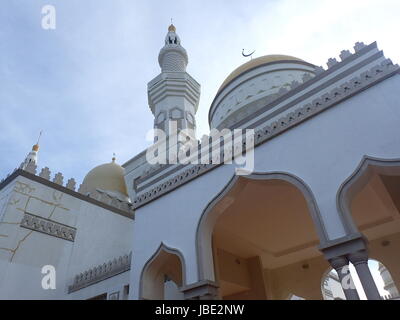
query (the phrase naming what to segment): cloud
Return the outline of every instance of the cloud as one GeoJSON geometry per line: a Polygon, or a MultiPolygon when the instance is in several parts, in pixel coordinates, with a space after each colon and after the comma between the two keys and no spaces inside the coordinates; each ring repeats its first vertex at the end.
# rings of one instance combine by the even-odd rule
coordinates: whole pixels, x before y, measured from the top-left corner
{"type": "Polygon", "coordinates": [[[232,70],[246,61],[241,55],[242,48],[256,51],[256,56],[274,53],[290,54],[319,65],[324,64],[328,58],[336,56],[344,49],[350,49],[356,41],[372,42],[376,40],[387,56],[398,62],[400,49],[393,32],[400,29],[397,14],[400,8],[398,1],[295,1],[291,0],[269,1],[159,1],[147,2],[116,0],[66,1],[53,1],[57,11],[57,30],[47,31],[40,28],[41,8],[47,1],[28,2],[4,0],[0,14],[0,56],[0,98],[1,154],[6,156],[0,157],[0,177],[4,176],[18,166],[34,143],[40,130],[44,130],[40,153],[40,167],[47,166],[53,170],[63,172],[66,178],[74,177],[80,180],[94,166],[109,161],[115,151],[121,164],[146,148],[145,134],[153,125],[153,117],[147,105],[147,83],[160,72],[157,59],[171,17],[189,55],[188,71],[203,87],[197,119],[199,136],[208,132],[208,109],[221,83],[232,70]]]}

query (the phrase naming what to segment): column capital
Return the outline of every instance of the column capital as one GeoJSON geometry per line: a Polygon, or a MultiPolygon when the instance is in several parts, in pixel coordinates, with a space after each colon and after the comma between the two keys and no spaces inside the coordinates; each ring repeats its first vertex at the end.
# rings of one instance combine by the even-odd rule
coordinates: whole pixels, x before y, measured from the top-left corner
{"type": "Polygon", "coordinates": [[[348,254],[348,258],[352,264],[356,266],[357,265],[363,263],[368,263],[368,257],[369,259],[368,251],[366,250],[361,250],[359,251],[358,251],[348,254]]]}
{"type": "Polygon", "coordinates": [[[338,257],[346,256],[351,253],[363,250],[367,247],[367,241],[365,237],[361,234],[357,233],[358,234],[352,234],[333,240],[328,241],[323,245],[319,246],[319,250],[323,253],[326,259],[329,260],[338,257]]]}
{"type": "Polygon", "coordinates": [[[343,268],[343,267],[348,265],[349,261],[345,256],[338,256],[340,257],[335,257],[328,260],[331,266],[337,271],[338,271],[343,268]]]}

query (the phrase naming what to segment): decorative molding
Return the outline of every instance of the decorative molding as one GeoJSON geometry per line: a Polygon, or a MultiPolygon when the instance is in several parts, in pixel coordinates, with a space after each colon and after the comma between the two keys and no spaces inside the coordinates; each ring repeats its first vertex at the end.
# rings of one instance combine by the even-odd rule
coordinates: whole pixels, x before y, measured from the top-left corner
{"type": "Polygon", "coordinates": [[[112,277],[127,271],[131,270],[131,264],[132,252],[128,255],[120,256],[118,259],[114,258],[114,259],[90,269],[83,272],[75,276],[73,284],[68,287],[68,294],[79,290],[112,277]]]}
{"type": "Polygon", "coordinates": [[[200,92],[200,84],[186,72],[162,72],[158,76],[148,83],[148,93],[149,107],[154,115],[156,111],[155,106],[169,95],[172,90],[174,94],[176,96],[184,97],[194,106],[195,112],[197,112],[199,100],[200,92]]]}
{"type": "Polygon", "coordinates": [[[38,216],[25,212],[22,220],[20,224],[21,227],[42,233],[69,241],[74,242],[76,234],[76,228],[59,223],[53,220],[48,219],[38,216]]]}
{"type": "MultiPolygon", "coordinates": [[[[361,75],[343,83],[329,92],[323,94],[319,97],[299,108],[288,112],[263,128],[255,132],[255,147],[275,137],[289,129],[307,120],[321,112],[341,102],[398,73],[400,69],[398,65],[394,65],[390,59],[385,59],[383,62],[360,74],[361,75]]],[[[137,195],[133,202],[134,209],[138,208],[184,184],[222,164],[198,164],[196,165],[189,165],[188,168],[176,174],[169,179],[157,185],[145,192],[137,195]]],[[[146,173],[150,174],[161,167],[156,165],[154,169],[146,173]]],[[[141,177],[140,180],[145,180],[145,177],[141,177]]],[[[245,148],[245,139],[243,145],[245,148]]]]}

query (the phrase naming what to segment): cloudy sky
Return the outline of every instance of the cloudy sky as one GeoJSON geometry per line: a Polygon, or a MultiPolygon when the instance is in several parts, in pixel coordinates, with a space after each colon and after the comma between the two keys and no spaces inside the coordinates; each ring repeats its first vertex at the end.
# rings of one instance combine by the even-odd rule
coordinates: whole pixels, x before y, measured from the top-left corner
{"type": "Polygon", "coordinates": [[[376,40],[380,49],[396,63],[400,62],[400,44],[398,40],[400,0],[326,1],[322,0],[182,1],[86,0],[1,0],[0,9],[0,178],[5,176],[21,163],[35,141],[39,132],[43,130],[39,162],[39,167],[47,166],[54,172],[62,172],[66,178],[74,177],[80,183],[86,173],[96,165],[109,161],[115,151],[119,163],[124,163],[147,146],[146,134],[153,124],[153,117],[147,105],[147,83],[160,72],[157,60],[171,17],[189,55],[188,71],[203,87],[197,119],[199,136],[208,132],[208,109],[219,86],[232,70],[247,60],[241,56],[242,48],[256,51],[255,56],[278,53],[293,55],[318,65],[325,65],[328,58],[338,56],[342,49],[352,49],[355,42],[362,41],[368,44],[376,40]],[[56,7],[56,30],[44,30],[41,26],[41,9],[46,3],[56,7]]]}

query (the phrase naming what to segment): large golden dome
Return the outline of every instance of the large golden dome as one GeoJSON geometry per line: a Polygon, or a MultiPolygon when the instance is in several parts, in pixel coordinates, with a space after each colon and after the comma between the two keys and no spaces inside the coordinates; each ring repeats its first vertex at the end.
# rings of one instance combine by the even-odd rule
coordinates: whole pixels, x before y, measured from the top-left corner
{"type": "Polygon", "coordinates": [[[118,192],[125,196],[128,196],[127,191],[126,185],[124,177],[124,168],[117,164],[114,159],[111,163],[102,164],[92,169],[84,178],[83,183],[87,190],[91,190],[100,189],[105,191],[118,192]]]}
{"type": "Polygon", "coordinates": [[[251,114],[255,113],[261,108],[279,97],[282,89],[286,91],[291,90],[292,83],[302,83],[305,75],[311,77],[315,77],[315,66],[301,59],[292,56],[284,55],[266,55],[248,61],[231,72],[222,84],[217,93],[211,105],[209,112],[209,121],[210,127],[220,130],[224,128],[234,128],[243,124],[242,121],[249,118],[251,114]]]}
{"type": "Polygon", "coordinates": [[[245,72],[262,65],[267,64],[273,62],[295,61],[299,61],[304,62],[304,60],[291,56],[285,55],[281,55],[275,54],[277,55],[267,55],[256,58],[249,61],[248,62],[243,64],[237,68],[231,73],[229,75],[224,81],[218,90],[219,93],[228,83],[229,83],[234,79],[245,72]]]}

